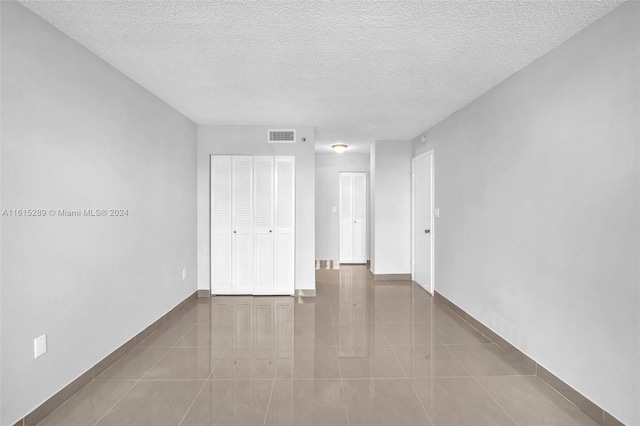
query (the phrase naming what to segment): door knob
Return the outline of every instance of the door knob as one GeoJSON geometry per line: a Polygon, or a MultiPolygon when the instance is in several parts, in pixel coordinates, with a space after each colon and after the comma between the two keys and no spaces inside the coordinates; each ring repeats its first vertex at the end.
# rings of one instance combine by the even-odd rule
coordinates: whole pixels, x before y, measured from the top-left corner
{"type": "Polygon", "coordinates": [[[234,229],[233,233],[235,234],[236,232],[234,229]]]}
{"type": "Polygon", "coordinates": [[[424,232],[427,234],[431,233],[430,232],[430,229],[426,229],[424,232]]]}

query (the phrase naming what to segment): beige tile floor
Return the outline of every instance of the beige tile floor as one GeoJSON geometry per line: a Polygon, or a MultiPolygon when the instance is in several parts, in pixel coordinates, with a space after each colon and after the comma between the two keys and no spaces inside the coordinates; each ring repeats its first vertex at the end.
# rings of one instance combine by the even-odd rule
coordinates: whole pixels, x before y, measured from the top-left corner
{"type": "Polygon", "coordinates": [[[147,426],[178,425],[496,425],[596,425],[586,415],[482,335],[411,282],[371,281],[363,266],[345,266],[340,269],[316,270],[317,296],[313,298],[271,297],[217,297],[195,300],[39,424],[44,425],[143,425],[147,426]]]}

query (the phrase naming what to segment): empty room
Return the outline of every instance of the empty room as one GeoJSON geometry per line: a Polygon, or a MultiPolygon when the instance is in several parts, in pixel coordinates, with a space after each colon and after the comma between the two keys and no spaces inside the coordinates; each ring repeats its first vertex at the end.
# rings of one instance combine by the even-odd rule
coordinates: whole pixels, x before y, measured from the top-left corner
{"type": "Polygon", "coordinates": [[[0,10],[0,426],[215,425],[640,426],[640,2],[635,0],[389,1],[2,0],[0,10]]]}

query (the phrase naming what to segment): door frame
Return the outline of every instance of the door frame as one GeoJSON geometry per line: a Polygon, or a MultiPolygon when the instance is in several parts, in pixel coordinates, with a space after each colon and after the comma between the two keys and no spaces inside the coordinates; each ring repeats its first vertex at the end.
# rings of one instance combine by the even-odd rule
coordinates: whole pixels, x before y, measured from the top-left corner
{"type": "MultiPolygon", "coordinates": [[[[365,225],[364,230],[364,253],[365,251],[363,262],[354,262],[352,257],[352,262],[342,263],[340,264],[367,264],[369,255],[368,244],[370,236],[369,233],[369,181],[368,172],[362,171],[338,171],[338,195],[339,199],[338,206],[338,259],[340,263],[342,259],[341,253],[342,241],[342,189],[342,180],[341,178],[343,174],[356,175],[363,175],[365,183],[364,206],[365,215],[364,216],[365,225]]],[[[351,208],[353,216],[355,211],[354,206],[354,192],[353,194],[354,185],[352,185],[352,196],[351,198],[352,204],[351,208]]],[[[353,246],[353,228],[352,230],[352,248],[353,246]]]]}
{"type": "Polygon", "coordinates": [[[412,158],[411,163],[411,184],[412,188],[411,193],[411,273],[412,281],[415,276],[415,199],[416,195],[415,172],[415,161],[430,156],[430,199],[431,203],[430,220],[431,224],[430,231],[431,238],[430,243],[430,261],[431,265],[430,272],[430,290],[425,288],[426,291],[433,295],[435,292],[435,231],[434,209],[435,193],[435,184],[434,161],[435,153],[433,148],[412,158]]]}

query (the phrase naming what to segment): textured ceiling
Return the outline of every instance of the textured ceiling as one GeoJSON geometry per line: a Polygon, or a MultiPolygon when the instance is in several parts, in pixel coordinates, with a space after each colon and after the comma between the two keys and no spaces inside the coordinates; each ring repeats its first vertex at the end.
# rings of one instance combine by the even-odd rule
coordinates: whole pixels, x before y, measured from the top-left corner
{"type": "Polygon", "coordinates": [[[559,44],[621,3],[621,0],[585,1],[298,1],[19,1],[198,124],[225,125],[311,125],[317,127],[317,151],[322,152],[337,139],[354,147],[353,152],[366,152],[370,141],[384,139],[410,139],[424,131],[559,44]]]}

